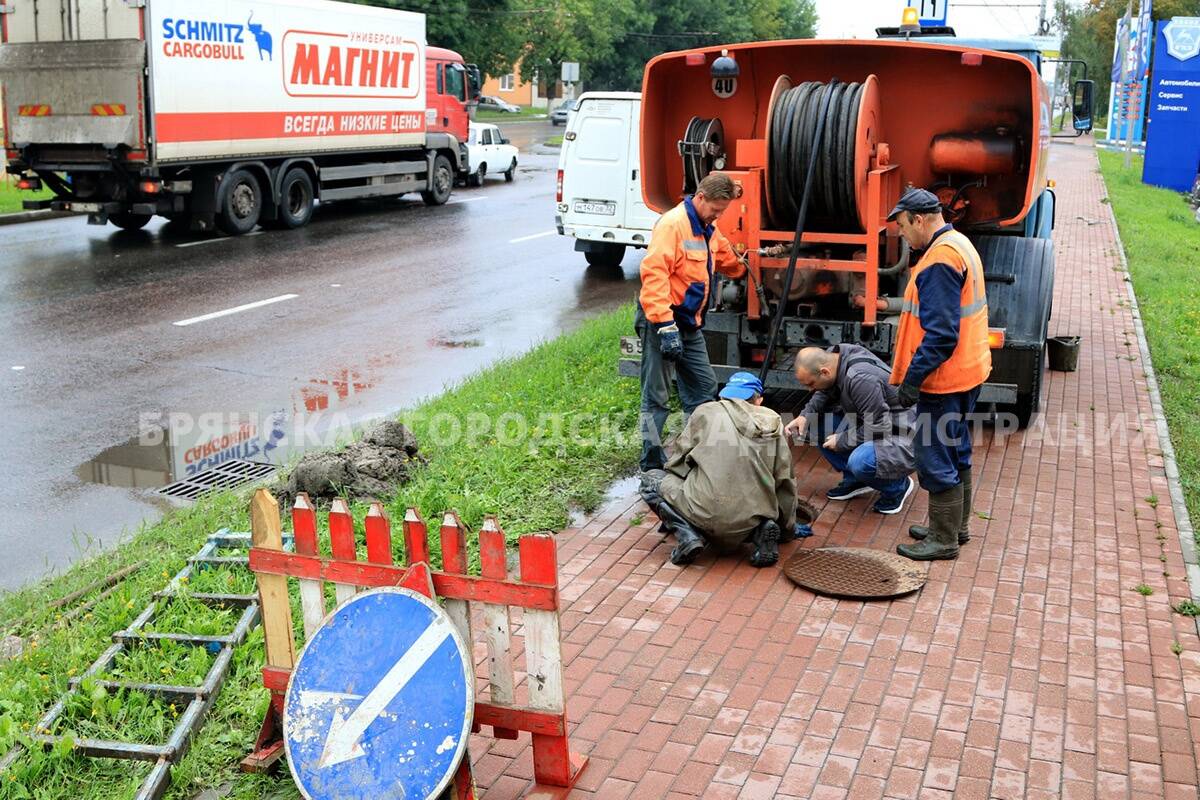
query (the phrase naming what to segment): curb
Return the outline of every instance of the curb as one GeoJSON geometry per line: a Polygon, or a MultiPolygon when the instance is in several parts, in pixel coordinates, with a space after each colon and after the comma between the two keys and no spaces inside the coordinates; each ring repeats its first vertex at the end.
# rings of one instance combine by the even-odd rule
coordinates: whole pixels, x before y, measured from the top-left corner
{"type": "MultiPolygon", "coordinates": [[[[1125,250],[1111,201],[1105,204],[1108,209],[1122,267],[1125,271],[1128,294],[1140,352],[1145,369],[1148,389],[1155,418],[1157,431],[1183,558],[1193,601],[1200,601],[1200,562],[1197,557],[1195,533],[1185,500],[1174,449],[1163,410],[1159,387],[1143,325],[1125,250]]],[[[1195,624],[1200,634],[1200,618],[1196,618],[1195,624]]],[[[1097,157],[1096,165],[1099,170],[1099,161],[1097,157]]]]}
{"type": "Polygon", "coordinates": [[[36,210],[6,214],[0,214],[0,226],[26,223],[60,218],[70,216],[78,216],[72,212],[45,210],[36,210]]]}

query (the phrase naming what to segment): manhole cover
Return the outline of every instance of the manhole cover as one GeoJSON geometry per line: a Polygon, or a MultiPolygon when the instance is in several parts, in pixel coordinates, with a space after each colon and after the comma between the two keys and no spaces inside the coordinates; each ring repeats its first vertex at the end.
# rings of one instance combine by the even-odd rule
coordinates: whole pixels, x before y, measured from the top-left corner
{"type": "Polygon", "coordinates": [[[890,598],[910,593],[922,587],[927,580],[928,564],[916,562],[894,553],[862,548],[819,548],[810,550],[799,550],[783,566],[784,573],[795,583],[818,594],[854,598],[890,598]]]}

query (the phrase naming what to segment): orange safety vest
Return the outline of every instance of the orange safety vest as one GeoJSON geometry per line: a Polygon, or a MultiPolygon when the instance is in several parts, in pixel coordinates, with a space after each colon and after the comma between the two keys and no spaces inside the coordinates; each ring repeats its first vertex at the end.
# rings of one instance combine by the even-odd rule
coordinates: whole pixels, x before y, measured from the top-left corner
{"type": "Polygon", "coordinates": [[[918,261],[905,290],[900,318],[890,383],[896,385],[903,382],[912,360],[926,333],[920,323],[917,278],[924,269],[934,264],[945,264],[964,273],[965,278],[961,293],[961,316],[958,342],[950,358],[927,376],[920,388],[923,393],[946,394],[970,390],[984,383],[990,374],[992,365],[988,336],[988,314],[983,267],[978,253],[964,234],[952,229],[939,237],[918,261]]]}
{"type": "Polygon", "coordinates": [[[695,234],[685,206],[682,202],[661,216],[655,225],[647,251],[640,268],[641,284],[639,300],[646,318],[652,323],[659,324],[676,321],[686,328],[697,329],[702,326],[711,286],[710,257],[713,271],[735,278],[741,277],[745,270],[725,236],[715,227],[707,243],[703,234],[695,234]]]}

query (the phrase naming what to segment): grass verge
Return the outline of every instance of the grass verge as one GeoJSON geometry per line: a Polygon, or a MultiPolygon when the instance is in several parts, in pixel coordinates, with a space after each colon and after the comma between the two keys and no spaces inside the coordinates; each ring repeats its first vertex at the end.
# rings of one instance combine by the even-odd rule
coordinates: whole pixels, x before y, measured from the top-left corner
{"type": "Polygon", "coordinates": [[[1123,169],[1124,154],[1097,150],[1101,168],[1119,228],[1159,384],[1163,406],[1178,463],[1187,507],[1193,521],[1200,521],[1200,361],[1195,354],[1200,351],[1200,275],[1194,267],[1200,263],[1200,226],[1194,221],[1194,213],[1179,193],[1141,183],[1143,157],[1134,155],[1130,170],[1123,169]]]}
{"type": "Polygon", "coordinates": [[[16,213],[24,210],[22,204],[24,200],[44,199],[53,196],[53,192],[47,189],[36,192],[26,191],[17,189],[15,185],[15,179],[11,176],[0,177],[0,214],[16,213]]]}
{"type": "Polygon", "coordinates": [[[480,122],[499,123],[507,121],[513,121],[535,119],[544,119],[548,117],[548,111],[543,108],[521,107],[521,111],[517,113],[481,109],[477,109],[475,119],[480,122]]]}
{"type": "Polygon", "coordinates": [[[564,139],[563,135],[558,135],[548,138],[545,142],[545,146],[556,147],[561,147],[564,139]]]}
{"type": "MultiPolygon", "coordinates": [[[[632,328],[632,310],[628,307],[587,322],[578,330],[480,373],[447,393],[401,415],[412,428],[431,462],[386,501],[397,532],[404,507],[415,505],[429,518],[453,507],[473,531],[487,513],[497,513],[511,539],[524,532],[565,527],[572,507],[593,508],[613,479],[633,469],[637,456],[637,383],[616,377],[617,338],[632,328]],[[503,424],[482,425],[483,418],[503,424]]],[[[112,632],[125,627],[211,533],[220,528],[248,530],[248,491],[215,494],[140,531],[128,545],[78,566],[57,578],[0,599],[0,618],[8,631],[35,638],[23,656],[0,664],[0,753],[37,721],[74,675],[80,674],[105,647],[112,632]],[[145,559],[150,562],[82,618],[55,628],[56,612],[48,608],[46,599],[63,595],[121,567],[145,559]]],[[[261,630],[256,629],[238,650],[222,693],[191,750],[175,770],[169,798],[190,798],[206,788],[230,784],[230,798],[298,797],[286,770],[274,776],[242,775],[236,763],[250,751],[269,698],[259,682],[263,655],[261,630]]],[[[130,796],[145,772],[127,763],[84,759],[65,749],[26,752],[0,781],[0,798],[36,797],[40,800],[93,800],[130,796]]],[[[139,741],[162,740],[180,711],[134,693],[112,693],[90,685],[55,732],[83,735],[116,735],[139,741]]],[[[210,663],[204,655],[177,646],[158,651],[130,653],[104,678],[197,684],[210,663]]],[[[196,591],[245,590],[245,578],[223,569],[211,575],[200,574],[190,582],[196,591]]],[[[206,632],[226,622],[219,615],[184,604],[165,613],[206,632]]],[[[361,522],[365,507],[353,509],[361,522]]]]}

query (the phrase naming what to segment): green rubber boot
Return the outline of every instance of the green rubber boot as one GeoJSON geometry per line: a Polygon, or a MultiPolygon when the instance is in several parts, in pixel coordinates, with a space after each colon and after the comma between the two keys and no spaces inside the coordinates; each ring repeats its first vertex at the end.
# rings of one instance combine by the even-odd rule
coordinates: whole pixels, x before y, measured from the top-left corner
{"type": "Polygon", "coordinates": [[[926,538],[914,544],[902,544],[897,547],[898,554],[914,560],[923,561],[956,558],[959,550],[956,538],[957,530],[962,518],[963,488],[961,484],[948,490],[930,495],[929,504],[929,532],[926,538]]]}
{"type": "MultiPolygon", "coordinates": [[[[969,523],[972,512],[972,469],[960,470],[960,477],[963,490],[963,507],[962,520],[958,529],[958,543],[962,545],[970,541],[969,523]]],[[[929,530],[927,526],[914,525],[909,527],[909,534],[913,539],[921,540],[926,538],[929,530]]]]}

